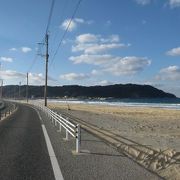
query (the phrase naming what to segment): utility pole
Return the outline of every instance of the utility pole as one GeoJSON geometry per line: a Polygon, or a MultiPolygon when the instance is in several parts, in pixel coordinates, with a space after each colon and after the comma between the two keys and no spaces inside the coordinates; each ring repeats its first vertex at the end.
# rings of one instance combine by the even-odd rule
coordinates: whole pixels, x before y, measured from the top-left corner
{"type": "Polygon", "coordinates": [[[16,98],[16,86],[14,86],[14,101],[16,98]]]}
{"type": "Polygon", "coordinates": [[[2,100],[3,92],[3,79],[1,79],[1,92],[0,97],[2,100]]]}
{"type": "Polygon", "coordinates": [[[27,104],[28,102],[28,71],[27,74],[27,81],[26,90],[26,94],[27,104]]]}
{"type": "MultiPolygon", "coordinates": [[[[3,79],[1,79],[1,88],[0,97],[2,100],[3,87],[3,79]]],[[[0,63],[0,72],[1,70],[1,61],[0,63]]]]}
{"type": "Polygon", "coordinates": [[[46,33],[45,42],[46,48],[46,52],[45,59],[46,63],[45,78],[45,83],[44,94],[44,98],[45,104],[43,105],[47,106],[47,88],[48,74],[48,60],[49,56],[48,51],[48,41],[49,37],[48,33],[46,33]]]}
{"type": "Polygon", "coordinates": [[[19,98],[20,100],[21,90],[21,82],[19,82],[19,98]]]}

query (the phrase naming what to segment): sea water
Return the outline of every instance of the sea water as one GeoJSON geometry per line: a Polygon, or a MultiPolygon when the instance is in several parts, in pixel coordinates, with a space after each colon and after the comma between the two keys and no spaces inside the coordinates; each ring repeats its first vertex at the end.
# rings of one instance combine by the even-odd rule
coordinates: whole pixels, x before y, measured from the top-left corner
{"type": "Polygon", "coordinates": [[[163,98],[157,99],[159,98],[153,99],[117,99],[110,98],[106,99],[48,99],[49,102],[58,103],[68,103],[81,104],[85,104],[104,105],[117,106],[136,107],[149,107],[158,108],[175,109],[180,110],[180,98],[163,98]]]}

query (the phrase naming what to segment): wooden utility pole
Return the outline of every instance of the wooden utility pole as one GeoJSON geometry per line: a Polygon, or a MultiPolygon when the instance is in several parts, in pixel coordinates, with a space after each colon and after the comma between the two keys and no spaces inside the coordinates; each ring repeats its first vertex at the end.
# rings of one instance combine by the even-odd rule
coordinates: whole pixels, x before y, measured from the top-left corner
{"type": "Polygon", "coordinates": [[[21,92],[21,82],[19,82],[19,98],[20,100],[21,92]]]}
{"type": "Polygon", "coordinates": [[[16,86],[14,86],[14,101],[16,98],[16,86]]]}
{"type": "Polygon", "coordinates": [[[27,81],[26,90],[26,94],[27,104],[28,102],[28,79],[29,81],[28,76],[28,72],[27,74],[27,81]]]}
{"type": "Polygon", "coordinates": [[[43,105],[47,106],[47,88],[48,74],[48,60],[49,56],[48,51],[48,41],[49,37],[48,33],[46,33],[45,42],[46,48],[46,52],[45,59],[46,63],[45,78],[45,83],[44,94],[44,98],[45,104],[43,105]]]}
{"type": "MultiPolygon", "coordinates": [[[[2,100],[3,88],[3,79],[0,79],[1,81],[1,86],[0,97],[2,100]]],[[[0,63],[0,72],[1,70],[1,61],[0,63]]]]}
{"type": "Polygon", "coordinates": [[[0,97],[2,100],[3,92],[3,79],[1,79],[1,92],[0,97]]]}

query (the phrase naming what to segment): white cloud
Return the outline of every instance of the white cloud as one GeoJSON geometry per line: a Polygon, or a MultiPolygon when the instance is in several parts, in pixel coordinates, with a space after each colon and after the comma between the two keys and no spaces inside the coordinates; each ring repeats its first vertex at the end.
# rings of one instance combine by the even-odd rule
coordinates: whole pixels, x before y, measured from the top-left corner
{"type": "Polygon", "coordinates": [[[144,57],[140,57],[130,56],[128,57],[118,58],[116,62],[109,65],[108,63],[103,71],[111,73],[111,74],[119,76],[120,75],[130,75],[135,74],[142,71],[146,67],[150,65],[151,63],[152,62],[148,59],[144,57]]]}
{"type": "MultiPolygon", "coordinates": [[[[41,73],[29,73],[29,83],[35,85],[43,85],[45,82],[45,78],[43,74],[41,73]]],[[[56,80],[51,77],[48,77],[48,83],[51,82],[55,82],[56,80]]]]}
{"type": "Polygon", "coordinates": [[[111,43],[113,44],[99,44],[101,45],[97,44],[94,44],[93,46],[86,49],[85,50],[84,52],[86,53],[95,54],[103,52],[114,49],[123,48],[121,47],[126,47],[126,45],[124,44],[117,44],[111,43]]]}
{"type": "Polygon", "coordinates": [[[17,51],[17,48],[10,48],[9,51],[17,51]]]}
{"type": "Polygon", "coordinates": [[[42,73],[29,73],[29,78],[30,82],[28,83],[33,84],[44,84],[45,79],[42,73]]]}
{"type": "Polygon", "coordinates": [[[89,78],[89,75],[81,73],[77,74],[78,73],[70,73],[66,74],[60,75],[60,78],[66,80],[70,81],[77,80],[79,81],[85,79],[89,78]]]}
{"type": "Polygon", "coordinates": [[[76,37],[76,42],[75,46],[72,46],[72,52],[77,52],[82,51],[86,54],[96,54],[108,51],[114,49],[128,47],[131,45],[129,44],[127,44],[119,43],[120,39],[118,35],[112,35],[106,38],[104,38],[100,35],[89,34],[89,33],[87,34],[82,34],[76,37]]]}
{"type": "Polygon", "coordinates": [[[70,19],[68,19],[64,20],[60,27],[65,30],[68,28],[68,32],[69,30],[70,32],[76,29],[79,24],[91,24],[94,22],[90,20],[88,21],[83,20],[85,19],[80,18],[76,18],[72,20],[70,19]]]}
{"type": "Polygon", "coordinates": [[[82,64],[80,63],[88,64],[96,66],[99,66],[98,70],[94,69],[91,73],[91,76],[100,75],[107,73],[114,75],[120,76],[121,75],[128,75],[135,74],[141,71],[147,66],[151,64],[151,62],[148,58],[144,57],[129,56],[125,57],[113,56],[110,54],[106,54],[106,52],[112,50],[130,46],[130,44],[125,45],[125,44],[119,42],[120,40],[119,35],[113,35],[106,37],[105,38],[100,35],[96,35],[88,33],[89,34],[82,34],[76,37],[75,46],[72,46],[72,51],[75,52],[83,52],[83,54],[77,56],[73,56],[69,57],[69,61],[70,60],[75,64],[82,64]]]}
{"type": "Polygon", "coordinates": [[[24,53],[28,53],[28,52],[32,51],[32,49],[28,47],[21,47],[21,51],[24,53]]]}
{"type": "Polygon", "coordinates": [[[75,18],[74,21],[78,23],[85,23],[84,19],[80,18],[75,18]]]}
{"type": "Polygon", "coordinates": [[[121,48],[129,46],[124,44],[118,43],[111,43],[109,44],[79,44],[75,46],[72,47],[72,50],[73,52],[84,51],[85,54],[97,54],[103,52],[109,51],[109,50],[121,48]]]}
{"type": "Polygon", "coordinates": [[[138,4],[143,5],[143,6],[151,3],[151,0],[135,0],[138,4]]]}
{"type": "Polygon", "coordinates": [[[61,28],[65,30],[68,28],[68,32],[69,30],[70,32],[74,30],[75,28],[76,30],[77,24],[74,20],[70,21],[70,19],[67,19],[62,23],[61,28]]]}
{"type": "Polygon", "coordinates": [[[91,75],[96,75],[94,76],[98,75],[101,75],[102,74],[101,70],[92,69],[94,70],[91,71],[91,75]]]}
{"type": "MultiPolygon", "coordinates": [[[[164,5],[164,6],[168,6],[168,4],[171,8],[175,8],[180,7],[180,0],[167,0],[164,5]]],[[[144,6],[149,4],[154,1],[152,0],[135,0],[137,4],[144,6]]]]}
{"type": "Polygon", "coordinates": [[[0,59],[5,62],[13,62],[13,58],[9,57],[1,57],[0,59]]]}
{"type": "Polygon", "coordinates": [[[180,56],[180,47],[176,47],[178,48],[174,48],[166,52],[167,55],[174,56],[180,56]]]}
{"type": "MultiPolygon", "coordinates": [[[[41,73],[29,73],[29,84],[38,85],[44,85],[45,83],[45,78],[43,74],[41,73]]],[[[54,84],[57,80],[49,76],[48,77],[48,84],[54,84]]]]}
{"type": "Polygon", "coordinates": [[[119,35],[116,35],[114,34],[109,36],[106,38],[102,38],[99,34],[99,42],[102,43],[118,43],[120,40],[119,35]]]}
{"type": "Polygon", "coordinates": [[[109,37],[109,41],[112,42],[119,42],[120,40],[119,35],[112,35],[109,37]]]}
{"type": "Polygon", "coordinates": [[[86,34],[82,34],[76,37],[76,41],[79,45],[80,42],[81,44],[84,43],[88,43],[97,42],[98,40],[98,36],[93,34],[88,33],[86,34]]]}
{"type": "Polygon", "coordinates": [[[180,80],[180,67],[178,66],[169,66],[169,67],[161,69],[159,73],[156,77],[157,80],[161,80],[166,81],[164,80],[169,80],[173,81],[180,80]]]}
{"type": "Polygon", "coordinates": [[[69,58],[72,62],[73,61],[74,64],[86,63],[87,64],[99,65],[104,64],[110,62],[114,60],[114,57],[110,55],[106,54],[102,55],[95,55],[83,54],[79,56],[72,56],[69,58]]]}
{"type": "Polygon", "coordinates": [[[33,50],[29,47],[22,47],[18,48],[12,47],[14,48],[10,48],[9,51],[20,51],[24,53],[27,53],[33,50]]]}
{"type": "MultiPolygon", "coordinates": [[[[18,81],[26,82],[26,73],[19,72],[11,70],[3,70],[1,71],[0,72],[0,79],[4,79],[7,85],[8,84],[17,84],[20,82],[18,81]]],[[[29,84],[38,85],[43,85],[45,81],[45,79],[43,75],[44,74],[38,73],[29,73],[29,84]]],[[[50,77],[48,77],[48,83],[56,82],[56,80],[50,77]]]]}
{"type": "Polygon", "coordinates": [[[171,8],[180,7],[180,0],[169,0],[169,4],[171,8]]]}
{"type": "Polygon", "coordinates": [[[2,70],[4,71],[0,71],[0,78],[7,80],[10,79],[24,78],[27,76],[23,73],[17,72],[18,71],[8,70],[2,70]]]}
{"type": "Polygon", "coordinates": [[[114,83],[110,81],[106,80],[103,80],[98,83],[96,84],[104,86],[110,85],[113,85],[114,83]]]}
{"type": "MultiPolygon", "coordinates": [[[[73,57],[75,56],[70,57],[70,60],[74,62],[74,64],[78,64],[83,63],[95,65],[101,67],[101,71],[103,72],[107,72],[111,74],[119,76],[120,75],[124,75],[135,74],[143,70],[143,69],[151,64],[151,62],[148,58],[144,57],[137,57],[133,56],[123,57],[115,57],[107,54],[101,55],[92,55],[84,54],[79,56],[73,57]]],[[[93,74],[96,74],[97,72],[98,71],[93,71],[93,74]]]]}
{"type": "Polygon", "coordinates": [[[119,35],[115,34],[113,34],[107,37],[108,38],[104,38],[100,35],[97,35],[88,33],[86,34],[82,34],[76,37],[76,42],[77,44],[92,43],[112,43],[119,42],[120,40],[119,35]]]}

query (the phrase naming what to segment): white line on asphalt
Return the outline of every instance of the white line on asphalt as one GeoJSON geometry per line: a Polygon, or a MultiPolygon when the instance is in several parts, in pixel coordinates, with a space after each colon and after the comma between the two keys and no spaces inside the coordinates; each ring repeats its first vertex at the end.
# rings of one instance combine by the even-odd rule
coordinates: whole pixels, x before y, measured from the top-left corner
{"type": "Polygon", "coordinates": [[[37,112],[40,119],[42,122],[42,116],[41,118],[40,114],[38,110],[35,111],[37,112]]]}
{"type": "MultiPolygon", "coordinates": [[[[59,166],[56,156],[54,151],[49,137],[46,129],[44,124],[41,125],[43,131],[47,147],[48,151],[52,166],[55,178],[55,180],[64,180],[63,175],[62,177],[62,173],[59,166]]],[[[35,109],[38,115],[40,120],[42,121],[42,118],[39,112],[39,111],[34,108],[32,109],[35,109]]]]}
{"type": "Polygon", "coordinates": [[[37,113],[40,120],[42,121],[42,118],[38,110],[35,108],[31,106],[27,105],[28,106],[35,110],[37,113]]]}
{"type": "Polygon", "coordinates": [[[51,144],[50,139],[47,133],[47,131],[44,125],[44,124],[41,125],[42,127],[45,138],[46,143],[48,150],[48,151],[50,158],[54,173],[55,179],[58,180],[63,180],[63,178],[58,162],[54,152],[53,148],[51,144]]]}

